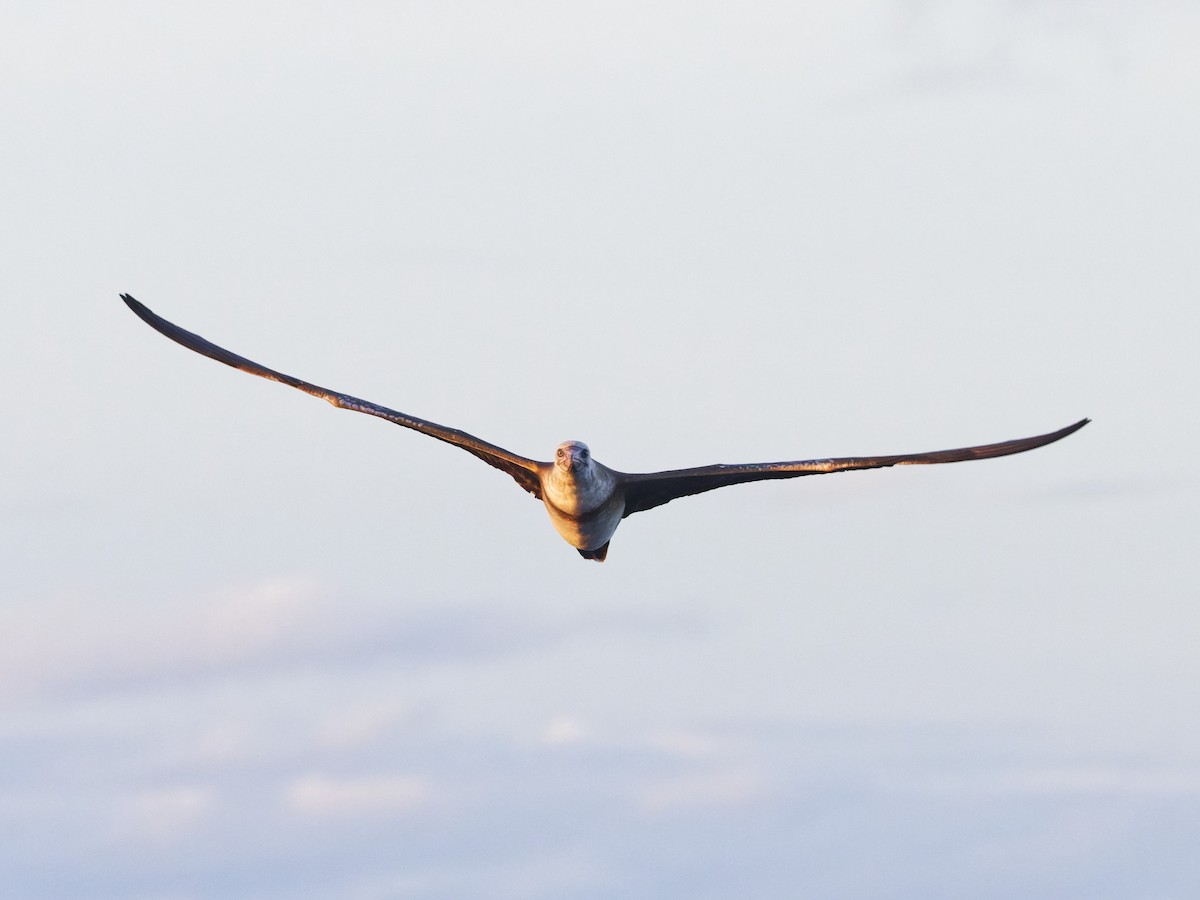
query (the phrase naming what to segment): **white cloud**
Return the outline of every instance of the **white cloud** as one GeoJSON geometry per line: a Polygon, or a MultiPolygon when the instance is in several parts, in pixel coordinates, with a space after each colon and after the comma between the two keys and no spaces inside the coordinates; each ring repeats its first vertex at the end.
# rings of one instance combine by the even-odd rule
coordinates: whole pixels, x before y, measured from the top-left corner
{"type": "Polygon", "coordinates": [[[738,806],[753,802],[763,795],[766,786],[760,776],[750,771],[736,770],[724,772],[712,772],[682,776],[658,782],[640,791],[637,796],[637,801],[640,806],[651,811],[664,811],[713,807],[738,806]]]}
{"type": "Polygon", "coordinates": [[[213,805],[213,797],[210,788],[194,785],[181,785],[173,787],[153,789],[140,792],[127,801],[121,815],[118,830],[155,843],[169,843],[179,840],[191,832],[210,811],[213,805]]]}
{"type": "Polygon", "coordinates": [[[208,724],[202,727],[189,744],[191,758],[200,764],[219,765],[251,759],[262,750],[263,738],[253,729],[242,723],[222,721],[208,724]]]}
{"type": "Polygon", "coordinates": [[[255,584],[223,588],[211,594],[142,603],[92,600],[65,595],[45,602],[20,602],[0,611],[0,700],[26,700],[48,691],[133,682],[149,678],[184,675],[242,664],[312,641],[320,635],[321,593],[317,586],[300,578],[267,580],[255,584]]]}
{"type": "Polygon", "coordinates": [[[1128,768],[1106,765],[1081,765],[1077,766],[1058,766],[980,776],[944,777],[926,784],[934,790],[957,793],[1052,795],[1117,794],[1140,796],[1164,796],[1200,794],[1200,770],[1168,768],[1148,769],[1128,768]]]}
{"type": "MultiPolygon", "coordinates": [[[[128,688],[155,688],[234,675],[248,676],[320,662],[363,665],[382,659],[475,661],[605,633],[693,629],[696,617],[665,614],[660,610],[632,614],[608,609],[546,614],[475,604],[443,604],[436,609],[359,596],[348,598],[302,577],[281,577],[205,591],[149,599],[65,595],[48,599],[17,601],[0,610],[0,704],[30,704],[50,696],[90,695],[128,688]]],[[[409,713],[404,701],[390,698],[347,709],[319,727],[319,738],[332,746],[373,740],[409,713]]]]}
{"type": "Polygon", "coordinates": [[[554,745],[561,745],[577,743],[587,735],[587,729],[580,719],[570,716],[559,716],[550,721],[541,733],[540,738],[543,743],[554,745]]]}
{"type": "Polygon", "coordinates": [[[644,731],[640,729],[623,730],[609,724],[605,726],[590,722],[579,716],[564,714],[553,718],[543,727],[538,736],[542,743],[554,746],[585,743],[610,749],[645,751],[673,758],[694,760],[714,757],[733,749],[730,737],[684,728],[667,728],[644,731]]]}
{"type": "Polygon", "coordinates": [[[697,759],[712,756],[719,751],[721,742],[713,736],[694,731],[678,730],[667,730],[653,733],[648,740],[650,747],[668,755],[697,759]]]}
{"type": "Polygon", "coordinates": [[[322,592],[314,584],[298,578],[271,580],[246,588],[223,591],[199,618],[198,651],[201,656],[216,662],[242,658],[291,638],[312,622],[322,592]]]}
{"type": "Polygon", "coordinates": [[[296,779],[286,788],[285,799],[288,807],[299,814],[316,818],[337,817],[382,816],[407,813],[430,804],[435,792],[429,782],[422,777],[397,775],[367,776],[342,778],[313,774],[296,779]]]}
{"type": "Polygon", "coordinates": [[[357,747],[373,743],[411,717],[413,710],[412,703],[396,698],[383,698],[371,702],[354,705],[346,709],[340,710],[326,718],[318,727],[318,742],[325,746],[341,749],[357,747]]]}
{"type": "Polygon", "coordinates": [[[1131,78],[1168,81],[1155,76],[1165,57],[1173,67],[1190,58],[1189,71],[1194,71],[1195,54],[1161,51],[1162,46],[1179,42],[1179,34],[1195,33],[1196,13],[1185,4],[1161,2],[1153,12],[1142,6],[1105,2],[1086,4],[1063,2],[1022,3],[1009,0],[914,0],[893,8],[898,25],[895,34],[900,69],[921,85],[1015,80],[1030,85],[1057,83],[1088,86],[1104,79],[1131,78]]]}
{"type": "Polygon", "coordinates": [[[346,894],[358,897],[486,897],[498,900],[529,900],[533,898],[560,898],[573,895],[581,889],[591,892],[611,881],[610,866],[606,866],[589,847],[570,846],[563,848],[555,848],[499,863],[452,867],[436,865],[424,872],[411,866],[401,874],[362,880],[354,885],[346,894]]]}

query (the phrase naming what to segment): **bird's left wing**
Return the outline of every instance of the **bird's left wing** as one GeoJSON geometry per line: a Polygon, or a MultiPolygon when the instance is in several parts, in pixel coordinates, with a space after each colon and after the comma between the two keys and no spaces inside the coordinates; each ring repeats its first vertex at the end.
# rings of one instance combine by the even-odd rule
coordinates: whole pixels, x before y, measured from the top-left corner
{"type": "Polygon", "coordinates": [[[462,431],[413,417],[352,396],[329,390],[268,368],[222,348],[162,318],[127,293],[120,297],[141,319],[165,336],[189,349],[242,371],[288,385],[325,400],[335,406],[376,416],[461,448],[494,467],[509,474],[524,489],[541,500],[539,469],[550,465],[525,458],[462,431]]]}
{"type": "Polygon", "coordinates": [[[740,483],[762,480],[790,478],[816,474],[913,464],[935,464],[991,458],[1023,452],[1060,440],[1086,425],[1090,420],[1085,418],[1069,426],[1049,434],[985,445],[939,451],[888,456],[858,457],[737,465],[716,465],[687,469],[641,474],[622,474],[621,479],[625,492],[625,516],[657,507],[674,499],[740,483]]]}

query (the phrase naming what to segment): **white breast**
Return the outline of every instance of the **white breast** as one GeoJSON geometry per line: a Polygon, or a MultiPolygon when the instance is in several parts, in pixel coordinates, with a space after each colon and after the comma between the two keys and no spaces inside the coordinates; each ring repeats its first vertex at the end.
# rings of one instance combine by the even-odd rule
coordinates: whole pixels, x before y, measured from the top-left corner
{"type": "Polygon", "coordinates": [[[583,477],[569,478],[556,469],[543,483],[543,500],[556,531],[570,544],[579,549],[591,550],[599,548],[609,541],[619,524],[624,512],[624,502],[611,471],[594,462],[578,474],[583,477]]]}

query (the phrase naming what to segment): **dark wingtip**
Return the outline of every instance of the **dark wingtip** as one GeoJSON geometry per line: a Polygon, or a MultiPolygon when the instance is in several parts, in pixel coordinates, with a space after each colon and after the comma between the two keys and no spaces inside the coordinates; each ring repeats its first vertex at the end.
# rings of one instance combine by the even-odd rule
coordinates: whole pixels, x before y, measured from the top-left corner
{"type": "Polygon", "coordinates": [[[1091,422],[1091,419],[1085,417],[1076,422],[1057,431],[1044,436],[1040,445],[1056,442],[1076,432],[1091,422]]]}
{"type": "Polygon", "coordinates": [[[165,332],[163,325],[170,323],[165,323],[155,314],[144,305],[129,294],[122,293],[120,296],[125,303],[135,314],[145,322],[161,332],[165,332]]]}

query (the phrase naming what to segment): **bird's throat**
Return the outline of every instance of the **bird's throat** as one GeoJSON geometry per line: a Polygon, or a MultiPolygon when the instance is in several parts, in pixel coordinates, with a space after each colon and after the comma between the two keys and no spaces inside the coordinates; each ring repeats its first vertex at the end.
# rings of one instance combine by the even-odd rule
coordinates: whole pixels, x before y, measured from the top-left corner
{"type": "Polygon", "coordinates": [[[547,500],[560,511],[571,516],[584,515],[604,505],[611,497],[614,485],[611,477],[597,465],[590,463],[572,468],[556,467],[547,481],[546,488],[547,500]]]}

